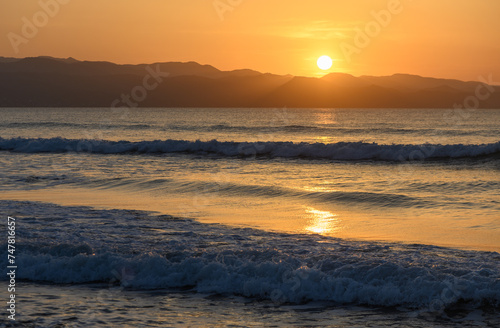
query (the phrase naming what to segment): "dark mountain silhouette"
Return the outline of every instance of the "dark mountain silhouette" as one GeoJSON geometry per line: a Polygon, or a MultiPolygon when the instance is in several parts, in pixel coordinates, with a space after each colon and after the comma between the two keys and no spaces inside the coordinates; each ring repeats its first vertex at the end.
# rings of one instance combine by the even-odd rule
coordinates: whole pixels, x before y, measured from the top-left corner
{"type": "Polygon", "coordinates": [[[134,65],[120,65],[108,62],[79,61],[72,58],[63,59],[48,57],[25,58],[21,59],[0,57],[0,107],[108,107],[112,104],[119,106],[158,107],[332,107],[353,108],[357,107],[372,108],[452,108],[456,105],[462,105],[470,97],[476,97],[476,91],[480,88],[479,108],[500,108],[500,86],[485,86],[480,82],[465,82],[457,80],[430,78],[405,74],[378,77],[372,76],[355,77],[349,74],[333,73],[320,78],[285,76],[266,74],[246,69],[231,71],[221,71],[212,66],[189,62],[185,63],[175,62],[134,65]],[[152,72],[161,72],[161,77],[146,78],[152,72]],[[143,88],[147,78],[147,88],[143,88]]]}

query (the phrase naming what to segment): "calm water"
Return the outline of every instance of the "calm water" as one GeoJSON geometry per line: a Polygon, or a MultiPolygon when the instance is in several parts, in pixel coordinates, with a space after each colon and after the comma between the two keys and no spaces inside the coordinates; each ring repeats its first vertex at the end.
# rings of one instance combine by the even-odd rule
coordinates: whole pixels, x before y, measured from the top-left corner
{"type": "Polygon", "coordinates": [[[278,325],[329,326],[364,325],[386,319],[384,326],[400,322],[410,327],[498,323],[498,307],[500,303],[500,110],[479,110],[467,114],[444,110],[364,109],[145,109],[115,112],[108,109],[0,109],[0,181],[2,214],[19,217],[19,272],[24,284],[19,307],[22,320],[50,326],[55,322],[78,326],[109,325],[152,326],[202,326],[211,318],[210,326],[247,326],[278,325]],[[81,304],[83,298],[111,307],[107,313],[101,306],[91,312],[81,304]],[[48,308],[49,315],[37,314],[39,308],[48,308]]]}

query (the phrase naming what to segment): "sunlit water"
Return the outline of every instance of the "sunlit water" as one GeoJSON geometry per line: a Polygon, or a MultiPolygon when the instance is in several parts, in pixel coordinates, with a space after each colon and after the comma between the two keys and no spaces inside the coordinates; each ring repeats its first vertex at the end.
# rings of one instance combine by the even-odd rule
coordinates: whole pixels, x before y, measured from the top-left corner
{"type": "MultiPolygon", "coordinates": [[[[318,320],[318,326],[358,324],[367,308],[356,309],[352,306],[403,307],[409,312],[374,313],[365,317],[370,321],[381,315],[391,323],[404,317],[408,326],[427,326],[436,319],[457,320],[491,322],[500,300],[499,270],[500,230],[500,110],[479,110],[468,113],[444,110],[366,109],[281,109],[136,109],[124,112],[107,109],[0,109],[0,183],[3,215],[17,215],[23,223],[18,229],[24,243],[24,266],[26,323],[37,321],[36,306],[47,306],[44,289],[89,297],[98,289],[121,288],[116,302],[143,296],[154,304],[146,309],[130,307],[110,310],[100,324],[117,325],[130,313],[132,327],[143,321],[140,311],[157,316],[150,324],[160,326],[173,318],[159,316],[165,302],[187,316],[172,326],[203,325],[204,316],[209,318],[212,305],[219,316],[211,319],[222,327],[231,323],[223,313],[245,313],[246,325],[300,323],[302,319],[318,320]],[[172,222],[140,211],[153,211],[165,215],[196,219],[172,222]],[[114,271],[125,269],[131,272],[129,280],[117,279],[114,271]],[[78,264],[78,269],[60,275],[51,271],[78,264]],[[170,270],[178,264],[177,271],[193,279],[178,280],[170,270]],[[468,304],[463,316],[454,313],[461,300],[468,304]],[[179,310],[190,302],[198,303],[196,311],[179,310]],[[418,281],[422,282],[420,297],[411,288],[418,281]],[[146,272],[150,275],[147,283],[138,278],[146,272]],[[83,283],[98,284],[88,289],[79,286],[83,283]],[[327,324],[326,313],[337,318],[327,324]],[[177,252],[176,259],[169,258],[169,250],[177,252]],[[300,307],[315,301],[314,309],[300,307]],[[162,291],[146,297],[144,291],[162,291]],[[116,212],[111,209],[127,209],[133,212],[116,212]],[[43,203],[22,203],[10,201],[38,201],[43,203]],[[415,275],[412,267],[424,270],[415,275]],[[453,298],[441,296],[451,291],[453,298]],[[68,253],[60,251],[70,245],[68,253]]],[[[56,308],[41,325],[56,321],[77,325],[86,325],[78,308],[79,296],[72,296],[70,315],[62,317],[63,296],[49,302],[56,308]]]]}

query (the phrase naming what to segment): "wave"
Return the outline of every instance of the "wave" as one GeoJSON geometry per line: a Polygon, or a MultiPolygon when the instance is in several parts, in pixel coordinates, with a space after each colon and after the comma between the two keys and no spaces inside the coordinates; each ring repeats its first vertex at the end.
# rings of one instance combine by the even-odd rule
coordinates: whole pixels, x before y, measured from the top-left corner
{"type": "Polygon", "coordinates": [[[289,133],[328,133],[328,135],[365,135],[368,133],[404,135],[413,134],[420,135],[433,135],[437,136],[448,135],[452,136],[463,135],[490,135],[495,131],[494,129],[476,130],[443,129],[421,128],[405,128],[383,127],[373,127],[372,125],[358,128],[352,127],[344,127],[336,125],[331,125],[321,126],[296,124],[271,126],[243,126],[222,124],[208,125],[184,125],[168,124],[161,129],[164,131],[196,131],[213,132],[222,131],[252,133],[276,133],[280,132],[289,133]]]}
{"type": "Polygon", "coordinates": [[[169,193],[185,193],[208,194],[210,195],[221,194],[228,196],[235,196],[264,197],[268,198],[277,197],[306,199],[318,202],[327,203],[333,202],[376,205],[382,207],[394,207],[429,206],[433,204],[431,201],[412,197],[402,194],[380,193],[356,191],[337,191],[311,192],[303,190],[261,185],[251,185],[223,182],[189,181],[179,181],[171,179],[155,179],[146,181],[134,179],[115,179],[117,178],[91,181],[81,181],[77,183],[86,187],[103,189],[122,188],[126,188],[141,191],[160,191],[164,188],[169,193]]]}
{"type": "Polygon", "coordinates": [[[412,182],[403,188],[397,191],[404,192],[408,189],[425,192],[429,192],[431,191],[439,193],[454,193],[455,195],[460,194],[469,194],[473,192],[477,193],[486,191],[495,190],[500,190],[500,181],[487,181],[478,179],[474,181],[465,181],[429,182],[425,181],[419,182],[412,182]]]}
{"type": "Polygon", "coordinates": [[[18,263],[23,269],[19,276],[23,280],[61,284],[76,284],[118,281],[126,287],[145,290],[164,289],[189,289],[197,292],[236,295],[259,298],[282,302],[301,303],[312,301],[329,301],[345,304],[384,306],[430,307],[437,301],[448,307],[464,302],[471,302],[474,306],[489,305],[500,306],[500,284],[498,280],[498,271],[491,266],[471,271],[465,268],[451,269],[448,264],[444,269],[431,268],[431,264],[415,266],[411,263],[399,263],[394,259],[385,260],[369,258],[365,260],[352,261],[354,256],[374,252],[374,249],[350,249],[351,255],[329,258],[325,256],[312,255],[313,260],[308,260],[296,254],[282,254],[276,250],[208,251],[196,253],[185,251],[173,251],[161,255],[152,253],[132,256],[125,256],[109,252],[103,253],[86,244],[77,245],[60,244],[49,247],[32,245],[31,249],[39,248],[36,252],[28,253],[27,247],[18,263]],[[114,272],[122,274],[117,277],[114,272]]]}
{"type": "Polygon", "coordinates": [[[0,138],[0,150],[25,153],[44,153],[85,152],[99,154],[167,154],[172,153],[211,154],[219,156],[233,157],[240,156],[246,157],[250,156],[315,159],[344,160],[376,160],[410,162],[415,161],[440,159],[441,160],[463,158],[498,157],[500,153],[500,142],[488,144],[458,144],[452,145],[430,144],[417,145],[409,144],[397,144],[387,145],[374,143],[354,142],[343,142],[327,144],[321,143],[265,142],[223,142],[215,140],[210,141],[162,140],[134,142],[126,141],[115,141],[55,138],[46,139],[40,138],[16,138],[8,139],[0,138]]]}
{"type": "Polygon", "coordinates": [[[100,123],[79,123],[57,122],[12,122],[10,123],[0,123],[0,127],[5,128],[68,128],[91,129],[131,129],[138,130],[149,129],[153,126],[146,124],[112,124],[104,122],[100,123]]]}
{"type": "MultiPolygon", "coordinates": [[[[24,240],[16,250],[19,280],[60,284],[111,283],[129,288],[146,290],[163,289],[187,289],[195,292],[225,295],[238,295],[284,303],[302,303],[310,301],[325,301],[347,304],[367,305],[441,310],[465,304],[474,308],[485,306],[500,308],[500,254],[493,252],[465,251],[432,246],[350,241],[316,235],[298,235],[268,232],[247,228],[232,228],[219,225],[202,224],[192,220],[152,215],[144,212],[119,210],[101,210],[79,207],[64,207],[41,203],[0,201],[2,212],[16,212],[20,236],[24,240]]],[[[6,267],[7,255],[0,258],[0,265],[6,267]]],[[[0,279],[8,279],[4,274],[0,279]]]]}
{"type": "Polygon", "coordinates": [[[432,201],[405,195],[403,190],[399,193],[389,193],[341,190],[329,191],[317,191],[313,192],[299,189],[285,188],[277,186],[256,185],[211,181],[187,181],[161,178],[151,179],[118,178],[102,179],[93,179],[75,174],[52,175],[10,175],[0,181],[9,189],[18,188],[22,190],[32,190],[61,185],[76,185],[84,188],[105,190],[116,189],[124,189],[142,192],[147,191],[153,191],[161,194],[163,190],[166,194],[176,193],[181,194],[187,193],[213,195],[276,198],[280,197],[285,198],[305,199],[319,203],[341,203],[356,204],[360,207],[364,204],[371,206],[375,205],[379,207],[423,207],[435,205],[432,201]]]}

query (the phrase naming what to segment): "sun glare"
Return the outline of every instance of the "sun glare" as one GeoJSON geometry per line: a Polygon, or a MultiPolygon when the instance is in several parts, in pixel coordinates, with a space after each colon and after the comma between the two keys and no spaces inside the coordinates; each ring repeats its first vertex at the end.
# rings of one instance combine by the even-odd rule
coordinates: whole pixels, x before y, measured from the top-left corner
{"type": "Polygon", "coordinates": [[[323,70],[327,70],[331,68],[333,63],[332,59],[328,56],[325,55],[318,58],[317,63],[318,67],[323,70]]]}
{"type": "Polygon", "coordinates": [[[319,234],[324,234],[337,232],[341,229],[340,226],[340,220],[337,215],[328,211],[322,211],[315,209],[311,207],[307,207],[306,212],[310,217],[309,226],[305,227],[305,230],[311,232],[319,234]]]}

